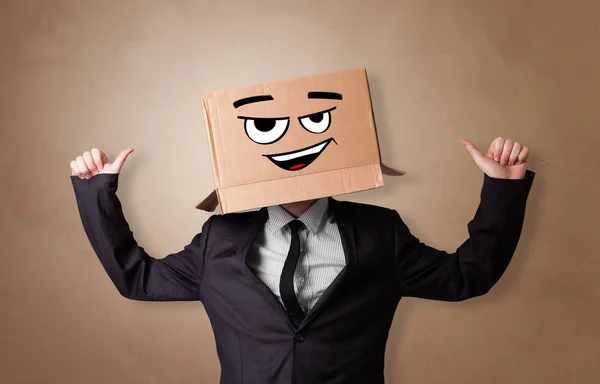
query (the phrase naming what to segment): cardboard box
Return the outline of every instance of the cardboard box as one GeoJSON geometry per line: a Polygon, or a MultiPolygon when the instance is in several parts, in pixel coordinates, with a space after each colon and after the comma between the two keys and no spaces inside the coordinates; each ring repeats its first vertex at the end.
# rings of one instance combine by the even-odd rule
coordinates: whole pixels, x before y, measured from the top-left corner
{"type": "Polygon", "coordinates": [[[383,186],[382,173],[400,175],[404,173],[383,166],[381,162],[367,77],[365,68],[337,72],[218,91],[202,95],[202,103],[214,173],[215,191],[196,207],[211,212],[220,203],[223,214],[233,212],[360,191],[383,186]]]}

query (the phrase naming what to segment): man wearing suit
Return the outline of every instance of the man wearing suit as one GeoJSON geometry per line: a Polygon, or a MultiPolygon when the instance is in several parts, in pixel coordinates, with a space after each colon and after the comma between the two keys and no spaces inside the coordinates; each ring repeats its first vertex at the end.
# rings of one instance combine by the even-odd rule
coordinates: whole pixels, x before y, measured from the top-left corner
{"type": "Polygon", "coordinates": [[[449,301],[459,301],[486,294],[503,274],[517,246],[523,224],[526,202],[535,173],[526,170],[528,148],[510,140],[497,138],[484,156],[468,141],[462,141],[484,174],[480,205],[468,228],[470,237],[452,254],[431,248],[415,238],[395,210],[327,198],[264,208],[257,211],[211,216],[197,236],[181,251],[160,259],[152,258],[136,242],[123,214],[116,192],[119,172],[131,149],[123,150],[112,164],[99,149],[90,150],[71,162],[72,180],[83,226],[95,252],[121,295],[132,300],[161,301],[202,301],[212,324],[222,370],[221,384],[314,384],[383,383],[385,345],[395,310],[403,296],[449,301]]]}

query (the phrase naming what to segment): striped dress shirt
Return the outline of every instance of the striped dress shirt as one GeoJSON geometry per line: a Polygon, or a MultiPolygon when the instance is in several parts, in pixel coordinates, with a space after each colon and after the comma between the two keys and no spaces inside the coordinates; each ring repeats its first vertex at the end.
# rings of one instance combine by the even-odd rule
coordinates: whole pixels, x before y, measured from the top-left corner
{"type": "MultiPolygon", "coordinates": [[[[298,218],[305,225],[299,231],[301,253],[294,277],[294,286],[297,298],[305,313],[309,312],[346,264],[340,233],[334,217],[329,210],[327,197],[318,200],[298,218]]],[[[279,285],[282,271],[291,243],[291,233],[287,224],[295,219],[280,206],[267,207],[269,218],[255,240],[248,256],[248,265],[255,274],[274,294],[283,304],[279,290],[279,285]]]]}

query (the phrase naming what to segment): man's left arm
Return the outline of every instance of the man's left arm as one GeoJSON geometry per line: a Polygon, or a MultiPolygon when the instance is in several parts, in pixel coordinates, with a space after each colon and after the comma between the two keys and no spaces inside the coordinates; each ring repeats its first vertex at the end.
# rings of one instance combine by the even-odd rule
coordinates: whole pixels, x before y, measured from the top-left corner
{"type": "Polygon", "coordinates": [[[482,155],[469,141],[463,141],[477,164],[485,173],[480,204],[473,220],[468,224],[469,238],[452,254],[432,248],[421,242],[412,235],[398,214],[395,221],[395,258],[397,269],[397,280],[402,296],[407,296],[448,301],[459,301],[486,294],[500,278],[506,269],[518,244],[523,224],[527,199],[535,174],[526,170],[528,149],[520,144],[498,137],[490,147],[488,154],[482,155]]]}

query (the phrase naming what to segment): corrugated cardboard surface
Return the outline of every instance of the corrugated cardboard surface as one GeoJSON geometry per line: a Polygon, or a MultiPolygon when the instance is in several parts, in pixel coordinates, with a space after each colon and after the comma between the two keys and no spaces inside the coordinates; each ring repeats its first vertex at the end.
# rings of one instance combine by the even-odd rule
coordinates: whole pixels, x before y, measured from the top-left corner
{"type": "Polygon", "coordinates": [[[379,165],[379,151],[365,69],[354,69],[272,82],[209,93],[202,96],[204,117],[212,159],[216,187],[223,213],[347,193],[378,187],[382,185],[381,169],[379,165]],[[289,118],[289,125],[283,136],[271,144],[258,144],[244,131],[244,120],[238,117],[271,118],[289,118]],[[332,138],[316,160],[303,169],[295,171],[286,170],[274,164],[265,155],[280,154],[305,149],[332,138]],[[330,122],[329,129],[321,133],[314,133],[300,125],[299,118],[315,113],[329,110],[330,122]],[[236,109],[233,105],[235,101],[249,97],[269,95],[273,100],[247,104],[236,109]],[[312,99],[307,96],[312,92],[331,92],[340,95],[342,99],[312,99]],[[367,170],[373,173],[365,178],[367,170]]]}
{"type": "Polygon", "coordinates": [[[478,202],[482,176],[458,140],[467,137],[484,150],[498,134],[511,137],[531,146],[531,167],[536,173],[521,241],[507,272],[489,294],[462,304],[406,299],[399,304],[386,351],[385,377],[388,384],[560,384],[599,383],[600,373],[600,235],[600,187],[598,151],[600,144],[600,57],[598,0],[445,0],[165,1],[6,0],[0,6],[0,382],[11,384],[207,384],[218,383],[220,369],[209,319],[200,303],[148,303],[127,301],[120,296],[98,262],[82,230],[69,179],[69,161],[94,145],[105,150],[111,158],[126,146],[136,147],[120,175],[119,195],[136,240],[155,258],[179,251],[196,235],[209,215],[192,207],[215,186],[199,100],[201,92],[356,67],[367,67],[383,163],[408,170],[407,177],[387,179],[385,187],[349,195],[345,199],[397,209],[413,233],[428,244],[452,252],[465,238],[478,202]]]}
{"type": "Polygon", "coordinates": [[[310,198],[317,198],[343,194],[354,191],[359,191],[383,186],[383,179],[381,173],[381,166],[376,163],[367,165],[351,167],[314,173],[298,176],[260,182],[225,188],[218,190],[219,198],[222,212],[234,212],[256,207],[275,205],[289,202],[304,201],[310,198]]]}

